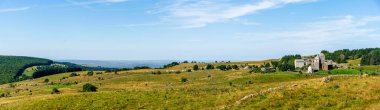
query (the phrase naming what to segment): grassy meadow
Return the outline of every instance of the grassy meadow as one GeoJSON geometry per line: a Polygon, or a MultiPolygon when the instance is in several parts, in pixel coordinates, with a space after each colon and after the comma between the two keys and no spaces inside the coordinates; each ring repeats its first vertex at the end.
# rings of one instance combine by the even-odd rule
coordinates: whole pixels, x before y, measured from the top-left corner
{"type": "MultiPolygon", "coordinates": [[[[113,72],[95,71],[92,76],[87,75],[88,71],[76,72],[80,76],[74,76],[70,77],[70,73],[65,73],[42,77],[36,79],[0,85],[0,93],[6,93],[9,97],[4,97],[0,98],[0,109],[11,110],[43,110],[66,109],[78,110],[79,109],[111,109],[113,110],[124,109],[128,110],[133,109],[370,109],[380,107],[380,87],[376,84],[380,82],[380,77],[374,76],[359,77],[358,73],[349,73],[355,76],[333,76],[331,82],[327,83],[320,82],[326,74],[313,75],[299,74],[294,72],[256,73],[249,73],[249,70],[232,70],[228,71],[214,70],[204,70],[176,73],[167,70],[180,70],[190,64],[182,64],[168,69],[148,69],[113,72]],[[247,95],[256,93],[278,87],[285,87],[285,88],[253,97],[236,104],[236,102],[247,95]],[[82,86],[87,83],[93,84],[98,88],[97,92],[82,92],[82,86]],[[61,92],[58,94],[51,94],[54,87],[61,92]],[[160,71],[160,74],[151,74],[160,71]]],[[[334,75],[344,74],[346,72],[351,72],[356,70],[350,69],[348,70],[335,70],[334,75]]],[[[370,70],[375,71],[380,67],[366,67],[365,70],[370,70]]]]}

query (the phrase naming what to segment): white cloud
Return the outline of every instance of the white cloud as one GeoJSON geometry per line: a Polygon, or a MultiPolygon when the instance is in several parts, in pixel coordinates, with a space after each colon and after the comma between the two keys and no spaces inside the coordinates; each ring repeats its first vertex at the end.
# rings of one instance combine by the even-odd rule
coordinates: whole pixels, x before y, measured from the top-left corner
{"type": "Polygon", "coordinates": [[[279,45],[283,48],[294,48],[294,44],[304,49],[310,49],[314,48],[320,49],[326,46],[347,45],[355,45],[355,42],[363,42],[372,43],[380,40],[380,28],[374,27],[380,23],[380,16],[364,17],[355,17],[350,15],[348,16],[344,16],[331,18],[327,18],[321,21],[314,22],[308,23],[302,26],[287,27],[287,31],[282,31],[263,33],[239,33],[233,38],[238,38],[256,42],[261,43],[265,43],[267,42],[272,44],[279,45]]]}
{"type": "Polygon", "coordinates": [[[127,2],[129,0],[103,0],[104,2],[115,3],[127,2]]]}
{"type": "Polygon", "coordinates": [[[23,11],[28,10],[32,7],[20,7],[18,8],[12,8],[0,9],[0,13],[6,12],[10,12],[23,11]]]}
{"type": "Polygon", "coordinates": [[[65,1],[75,5],[87,5],[98,4],[109,3],[107,4],[112,3],[121,3],[129,1],[130,0],[80,0],[82,1],[78,0],[67,0],[65,1]]]}
{"type": "Polygon", "coordinates": [[[211,23],[214,23],[227,21],[244,16],[255,13],[259,11],[276,8],[286,5],[291,4],[297,3],[312,2],[317,0],[262,0],[258,2],[254,3],[243,3],[235,4],[227,0],[177,0],[177,1],[162,9],[159,11],[169,14],[164,17],[164,21],[172,22],[181,24],[185,28],[203,27],[211,23]]]}

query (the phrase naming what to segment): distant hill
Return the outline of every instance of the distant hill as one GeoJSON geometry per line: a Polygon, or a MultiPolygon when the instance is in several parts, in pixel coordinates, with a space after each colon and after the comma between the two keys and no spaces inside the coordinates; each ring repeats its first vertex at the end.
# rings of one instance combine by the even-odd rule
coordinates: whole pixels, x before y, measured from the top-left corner
{"type": "Polygon", "coordinates": [[[16,81],[17,81],[17,77],[21,75],[24,70],[25,69],[29,67],[41,65],[48,65],[52,63],[52,61],[47,59],[39,58],[28,57],[20,56],[0,56],[0,84],[16,81]]]}
{"type": "Polygon", "coordinates": [[[95,66],[95,67],[98,66],[110,68],[132,68],[138,66],[147,66],[153,68],[157,68],[161,67],[166,64],[173,62],[175,60],[123,60],[111,61],[93,60],[57,60],[60,62],[68,62],[78,64],[78,65],[95,66]]]}

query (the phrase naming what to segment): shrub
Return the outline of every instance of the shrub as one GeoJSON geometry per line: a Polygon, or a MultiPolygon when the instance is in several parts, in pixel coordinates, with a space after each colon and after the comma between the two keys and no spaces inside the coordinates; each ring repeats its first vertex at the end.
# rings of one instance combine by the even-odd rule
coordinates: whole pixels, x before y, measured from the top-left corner
{"type": "Polygon", "coordinates": [[[195,71],[199,70],[199,66],[198,65],[194,65],[193,68],[194,72],[195,71]]]}
{"type": "Polygon", "coordinates": [[[92,71],[90,71],[86,74],[89,76],[93,76],[94,72],[92,71]]]}
{"type": "Polygon", "coordinates": [[[83,85],[83,92],[96,92],[97,91],[97,87],[91,84],[87,83],[88,84],[83,85]]]}
{"type": "Polygon", "coordinates": [[[232,68],[235,70],[239,70],[239,67],[236,65],[232,65],[232,68]]]}
{"type": "Polygon", "coordinates": [[[67,79],[69,77],[62,77],[61,80],[67,79]]]}
{"type": "Polygon", "coordinates": [[[156,71],[158,72],[153,72],[151,73],[155,75],[158,74],[158,75],[162,74],[161,71],[156,71]]]}
{"type": "Polygon", "coordinates": [[[212,65],[210,64],[209,63],[206,67],[207,70],[214,69],[216,68],[212,65]]]}
{"type": "Polygon", "coordinates": [[[231,69],[233,68],[229,65],[220,65],[215,68],[217,68],[223,71],[226,71],[231,69]]]}
{"type": "Polygon", "coordinates": [[[100,74],[104,74],[102,72],[98,72],[95,74],[99,75],[100,74]]]}
{"type": "Polygon", "coordinates": [[[152,69],[150,67],[146,66],[137,66],[133,68],[135,69],[133,70],[146,69],[152,69]]]}
{"type": "Polygon", "coordinates": [[[187,83],[188,79],[183,77],[182,79],[181,77],[181,82],[185,83],[186,81],[187,83]]]}
{"type": "Polygon", "coordinates": [[[3,97],[11,97],[10,93],[8,92],[4,93],[2,93],[0,94],[0,98],[3,97]]]}
{"type": "Polygon", "coordinates": [[[71,77],[79,76],[79,74],[75,73],[71,73],[70,76],[71,77]]]}
{"type": "Polygon", "coordinates": [[[49,81],[50,80],[46,78],[44,81],[44,83],[48,83],[49,81]]]}
{"type": "Polygon", "coordinates": [[[374,76],[378,76],[379,74],[375,72],[373,72],[369,75],[374,76]]]}
{"type": "Polygon", "coordinates": [[[174,73],[179,74],[181,73],[181,71],[177,71],[174,73]]]}
{"type": "Polygon", "coordinates": [[[57,88],[53,88],[51,94],[59,94],[60,92],[57,88]]]}
{"type": "MultiPolygon", "coordinates": [[[[163,66],[163,68],[168,68],[173,67],[177,65],[179,65],[179,63],[177,62],[173,62],[169,64],[163,66]]],[[[188,63],[188,61],[183,62],[186,63],[188,63]]]]}

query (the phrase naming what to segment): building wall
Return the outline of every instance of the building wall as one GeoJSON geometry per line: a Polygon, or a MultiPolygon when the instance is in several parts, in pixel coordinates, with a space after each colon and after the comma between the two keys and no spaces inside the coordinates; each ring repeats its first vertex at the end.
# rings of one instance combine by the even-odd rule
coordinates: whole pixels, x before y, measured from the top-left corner
{"type": "Polygon", "coordinates": [[[321,54],[319,54],[313,59],[296,59],[295,62],[295,66],[296,68],[300,68],[306,66],[306,65],[310,65],[314,68],[312,69],[319,70],[331,70],[332,68],[332,62],[331,60],[327,60],[326,61],[325,56],[322,52],[321,54]]]}
{"type": "Polygon", "coordinates": [[[305,62],[303,61],[295,61],[295,66],[296,68],[300,68],[304,66],[305,66],[305,62]]]}
{"type": "Polygon", "coordinates": [[[323,65],[322,69],[326,71],[331,70],[333,69],[333,65],[331,65],[326,63],[324,64],[323,65]]]}

